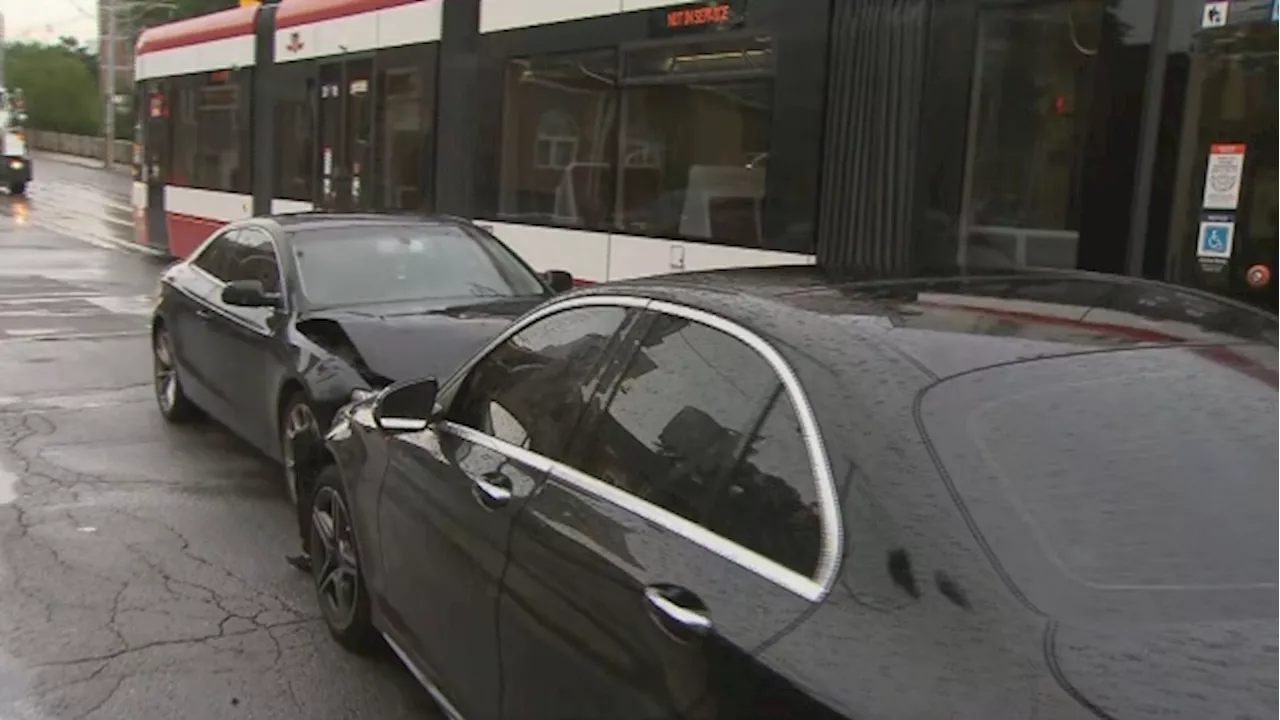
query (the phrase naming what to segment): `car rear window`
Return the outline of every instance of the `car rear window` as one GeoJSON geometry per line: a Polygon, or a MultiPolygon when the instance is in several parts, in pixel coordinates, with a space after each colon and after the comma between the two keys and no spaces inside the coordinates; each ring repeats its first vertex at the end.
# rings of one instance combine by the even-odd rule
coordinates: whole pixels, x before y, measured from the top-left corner
{"type": "Polygon", "coordinates": [[[292,248],[304,295],[313,306],[334,306],[430,299],[537,296],[544,291],[538,279],[502,245],[483,235],[456,226],[441,224],[360,224],[342,227],[327,227],[294,231],[292,248]]]}
{"type": "Polygon", "coordinates": [[[1277,576],[1277,399],[1274,350],[1267,368],[1226,348],[1136,350],[1040,360],[977,372],[943,382],[925,394],[920,409],[924,429],[958,501],[995,563],[1020,593],[1046,613],[1097,617],[1232,616],[1262,612],[1273,617],[1277,576]]]}

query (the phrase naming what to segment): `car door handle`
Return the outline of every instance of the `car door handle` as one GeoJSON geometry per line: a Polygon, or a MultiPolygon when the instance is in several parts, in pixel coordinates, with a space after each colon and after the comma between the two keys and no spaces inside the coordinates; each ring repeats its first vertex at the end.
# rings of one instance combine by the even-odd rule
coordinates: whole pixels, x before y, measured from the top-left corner
{"type": "Polygon", "coordinates": [[[199,318],[203,320],[208,320],[212,318],[212,315],[210,311],[203,309],[197,309],[194,314],[199,318]]]}
{"type": "Polygon", "coordinates": [[[499,507],[509,502],[512,496],[510,482],[501,472],[491,472],[473,480],[475,488],[478,492],[480,501],[487,507],[499,507]]]}
{"type": "Polygon", "coordinates": [[[649,587],[644,590],[645,599],[654,609],[667,618],[687,630],[699,634],[704,634],[711,630],[713,624],[704,612],[688,608],[672,600],[667,596],[671,590],[657,587],[649,587]]]}

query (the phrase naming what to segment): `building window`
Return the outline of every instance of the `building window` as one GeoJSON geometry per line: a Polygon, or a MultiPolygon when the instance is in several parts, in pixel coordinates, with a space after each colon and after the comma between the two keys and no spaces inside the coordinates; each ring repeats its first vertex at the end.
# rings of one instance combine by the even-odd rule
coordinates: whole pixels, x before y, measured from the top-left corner
{"type": "Polygon", "coordinates": [[[576,158],[578,147],[578,128],[572,117],[562,111],[554,109],[543,113],[538,123],[534,161],[537,168],[542,169],[562,170],[570,166],[576,158]]]}
{"type": "Polygon", "coordinates": [[[609,229],[613,209],[616,154],[616,53],[609,51],[515,59],[508,63],[505,81],[499,188],[498,216],[503,219],[563,225],[593,229],[609,229]]]}

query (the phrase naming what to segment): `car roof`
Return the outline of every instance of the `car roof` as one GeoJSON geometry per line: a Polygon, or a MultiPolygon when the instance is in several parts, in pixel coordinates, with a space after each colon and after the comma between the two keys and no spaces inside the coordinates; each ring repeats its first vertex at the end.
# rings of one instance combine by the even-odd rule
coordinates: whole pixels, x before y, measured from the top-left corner
{"type": "Polygon", "coordinates": [[[250,221],[265,224],[274,224],[285,232],[294,232],[300,230],[312,230],[370,225],[424,225],[446,225],[458,227],[473,227],[471,223],[464,218],[441,214],[428,214],[412,212],[383,212],[375,213],[323,211],[273,214],[256,218],[250,221]]]}
{"type": "MultiPolygon", "coordinates": [[[[1251,343],[1269,347],[1273,357],[1277,343],[1277,317],[1249,306],[1195,290],[1154,281],[1079,271],[1027,270],[971,276],[956,275],[880,280],[850,280],[832,276],[811,265],[717,270],[617,281],[574,292],[581,294],[623,293],[681,304],[723,316],[757,332],[778,346],[830,367],[845,363],[851,340],[862,339],[889,348],[934,379],[1033,357],[1044,358],[1077,353],[1149,346],[1251,343]]],[[[1274,362],[1259,371],[1274,376],[1274,362]]]]}

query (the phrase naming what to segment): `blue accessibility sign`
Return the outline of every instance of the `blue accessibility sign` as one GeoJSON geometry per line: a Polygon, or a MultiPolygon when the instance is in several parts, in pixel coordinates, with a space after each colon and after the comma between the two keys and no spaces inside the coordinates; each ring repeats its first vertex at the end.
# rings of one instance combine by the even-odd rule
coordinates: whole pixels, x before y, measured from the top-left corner
{"type": "Polygon", "coordinates": [[[1218,258],[1227,259],[1231,257],[1234,233],[1234,222],[1228,221],[1202,221],[1200,225],[1197,247],[1197,256],[1201,258],[1218,258]]]}

